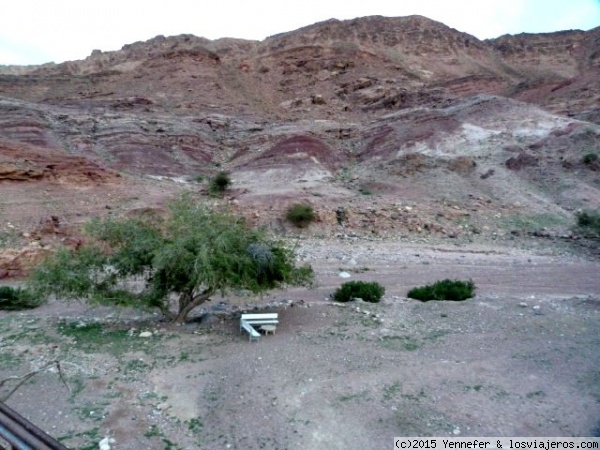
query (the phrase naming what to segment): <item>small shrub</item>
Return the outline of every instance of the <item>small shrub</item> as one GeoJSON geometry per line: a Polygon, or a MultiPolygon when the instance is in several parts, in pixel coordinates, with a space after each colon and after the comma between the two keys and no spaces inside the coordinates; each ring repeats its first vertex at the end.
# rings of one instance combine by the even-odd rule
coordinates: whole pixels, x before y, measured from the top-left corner
{"type": "Polygon", "coordinates": [[[354,298],[360,298],[367,302],[376,303],[380,301],[385,292],[385,288],[377,282],[351,281],[343,284],[335,292],[333,296],[333,300],[340,302],[346,302],[350,301],[354,298]]]}
{"type": "Polygon", "coordinates": [[[202,174],[198,174],[192,179],[197,183],[202,183],[204,180],[204,176],[202,174]]]}
{"type": "Polygon", "coordinates": [[[289,221],[299,228],[303,228],[307,226],[315,220],[315,214],[313,209],[311,205],[302,203],[298,203],[293,205],[287,210],[286,217],[288,221],[289,221]]]}
{"type": "Polygon", "coordinates": [[[7,286],[0,286],[0,310],[15,310],[32,309],[40,305],[42,303],[37,299],[28,291],[24,289],[7,286]]]}
{"type": "Polygon", "coordinates": [[[223,193],[229,188],[232,183],[231,179],[228,173],[223,171],[217,174],[210,182],[210,191],[213,193],[223,193]]]}
{"type": "Polygon", "coordinates": [[[589,236],[600,236],[600,211],[585,211],[577,214],[576,216],[577,220],[577,224],[581,231],[585,234],[589,236]]]}
{"type": "Polygon", "coordinates": [[[474,284],[471,280],[465,281],[445,279],[445,280],[438,281],[433,284],[413,288],[408,293],[408,297],[411,298],[423,301],[436,300],[443,300],[460,301],[465,300],[474,296],[474,292],[476,288],[474,284]]]}
{"type": "Polygon", "coordinates": [[[598,161],[599,157],[598,154],[594,153],[589,153],[585,155],[584,155],[582,159],[582,162],[587,165],[590,165],[597,161],[598,161]]]}

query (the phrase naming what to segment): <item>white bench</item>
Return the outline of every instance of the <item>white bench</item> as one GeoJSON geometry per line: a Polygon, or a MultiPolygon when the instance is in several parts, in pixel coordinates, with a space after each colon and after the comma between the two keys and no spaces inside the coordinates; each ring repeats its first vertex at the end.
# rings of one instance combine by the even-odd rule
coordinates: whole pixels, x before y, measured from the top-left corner
{"type": "Polygon", "coordinates": [[[249,340],[251,343],[254,339],[258,341],[260,337],[260,335],[249,323],[245,322],[241,322],[241,330],[246,330],[249,334],[249,340]]]}
{"type": "Polygon", "coordinates": [[[260,335],[253,326],[272,325],[276,326],[279,322],[278,317],[278,313],[264,313],[260,314],[242,314],[240,320],[240,334],[245,330],[249,333],[249,341],[258,340],[260,337],[260,335]]]}

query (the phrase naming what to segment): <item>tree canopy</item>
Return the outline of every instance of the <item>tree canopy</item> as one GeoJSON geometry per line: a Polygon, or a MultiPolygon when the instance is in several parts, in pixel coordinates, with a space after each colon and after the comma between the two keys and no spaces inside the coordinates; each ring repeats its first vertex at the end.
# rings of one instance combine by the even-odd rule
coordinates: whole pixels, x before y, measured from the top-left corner
{"type": "Polygon", "coordinates": [[[314,271],[308,265],[298,266],[295,261],[295,252],[285,245],[270,238],[264,230],[249,228],[243,219],[227,213],[215,212],[188,196],[180,197],[169,204],[170,213],[166,219],[143,220],[135,218],[92,220],[85,229],[91,241],[78,250],[61,249],[36,268],[29,280],[29,288],[39,296],[46,297],[53,294],[60,298],[73,299],[82,298],[100,303],[157,308],[176,321],[184,321],[192,310],[208,300],[217,292],[224,294],[231,289],[244,289],[256,294],[287,285],[311,285],[314,271]],[[177,314],[173,314],[170,309],[170,294],[178,294],[177,314]]]}

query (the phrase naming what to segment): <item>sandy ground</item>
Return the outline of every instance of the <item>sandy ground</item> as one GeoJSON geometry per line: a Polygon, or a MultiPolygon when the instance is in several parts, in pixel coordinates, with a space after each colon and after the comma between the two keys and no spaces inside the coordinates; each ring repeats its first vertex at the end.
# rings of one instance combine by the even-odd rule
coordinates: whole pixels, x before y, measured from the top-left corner
{"type": "Polygon", "coordinates": [[[102,437],[113,437],[111,449],[306,449],[391,448],[395,436],[600,436],[600,263],[575,257],[534,254],[512,249],[424,247],[382,242],[358,242],[305,241],[298,251],[317,270],[319,286],[312,290],[295,289],[271,294],[263,302],[287,301],[288,305],[266,309],[281,313],[276,335],[264,336],[255,344],[239,333],[238,316],[218,314],[221,309],[251,308],[256,299],[229,297],[214,305],[210,318],[177,328],[160,322],[156,316],[55,301],[35,311],[24,313],[0,313],[0,377],[22,375],[54,359],[59,360],[69,388],[62,383],[56,370],[44,370],[18,389],[7,403],[71,448],[96,449],[102,437]],[[478,287],[476,298],[463,302],[420,302],[404,297],[409,287],[445,278],[472,278],[478,287]],[[327,298],[343,280],[338,271],[347,270],[353,279],[380,281],[387,290],[383,303],[335,305],[327,298]],[[140,331],[152,331],[151,338],[139,337],[140,331]]]}

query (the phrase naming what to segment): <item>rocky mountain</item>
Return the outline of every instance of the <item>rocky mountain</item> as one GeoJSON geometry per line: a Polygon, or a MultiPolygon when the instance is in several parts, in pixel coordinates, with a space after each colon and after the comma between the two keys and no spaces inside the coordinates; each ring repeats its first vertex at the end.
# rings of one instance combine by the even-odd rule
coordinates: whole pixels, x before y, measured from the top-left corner
{"type": "MultiPolygon", "coordinates": [[[[122,187],[119,192],[150,189],[144,180],[172,193],[174,180],[192,187],[190,180],[228,169],[236,182],[228,201],[259,223],[285,230],[281,212],[291,201],[305,200],[315,204],[323,230],[349,229],[379,233],[418,233],[471,238],[478,234],[498,236],[550,228],[561,234],[570,227],[575,209],[600,207],[598,163],[583,157],[600,152],[600,29],[508,36],[483,41],[424,17],[413,16],[396,18],[369,17],[346,21],[331,20],[258,41],[223,39],[212,41],[190,35],[157,38],[128,45],[115,52],[94,51],[86,60],[26,67],[0,67],[0,188],[7,192],[26,179],[46,190],[49,182],[58,197],[74,195],[72,190],[94,185],[99,196],[109,185],[122,187]]],[[[15,220],[30,228],[38,216],[24,212],[15,220]]],[[[69,208],[57,208],[59,214],[69,215],[69,208]]]]}

